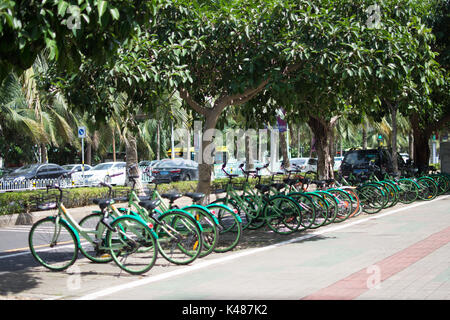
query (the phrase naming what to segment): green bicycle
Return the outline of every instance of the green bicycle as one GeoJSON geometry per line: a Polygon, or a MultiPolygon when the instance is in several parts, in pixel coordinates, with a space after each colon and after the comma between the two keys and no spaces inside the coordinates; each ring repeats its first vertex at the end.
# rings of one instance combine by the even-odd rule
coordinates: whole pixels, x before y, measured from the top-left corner
{"type": "Polygon", "coordinates": [[[54,271],[62,271],[73,265],[78,256],[78,251],[94,262],[108,262],[112,260],[123,270],[132,274],[141,274],[151,270],[157,258],[157,236],[152,227],[136,216],[124,215],[114,218],[106,208],[114,208],[114,201],[98,199],[94,201],[101,207],[101,213],[94,228],[88,228],[82,223],[77,223],[67,210],[62,201],[63,189],[57,185],[47,186],[47,190],[52,189],[59,189],[59,196],[53,206],[58,209],[56,215],[44,218],[34,223],[30,231],[28,239],[29,246],[32,256],[43,266],[54,271]]]}
{"type": "Polygon", "coordinates": [[[301,224],[301,212],[300,208],[293,198],[280,194],[273,196],[268,195],[271,186],[260,184],[256,184],[255,188],[251,187],[248,181],[250,174],[256,174],[256,171],[247,171],[243,169],[243,163],[240,167],[246,177],[245,181],[242,185],[242,193],[240,194],[234,189],[232,181],[237,175],[227,173],[225,169],[226,163],[221,168],[229,179],[228,183],[225,190],[226,196],[217,200],[212,203],[220,203],[231,208],[239,213],[243,222],[243,228],[256,229],[266,225],[275,232],[281,234],[290,234],[298,230],[301,224]]]}
{"type": "Polygon", "coordinates": [[[169,262],[179,265],[183,265],[191,263],[197,259],[202,253],[204,242],[202,225],[198,221],[191,213],[181,209],[170,209],[163,212],[157,209],[161,206],[161,199],[140,198],[135,189],[136,179],[139,177],[133,176],[129,176],[129,180],[133,181],[133,185],[128,197],[115,200],[124,200],[128,201],[128,207],[122,207],[117,210],[122,214],[130,215],[140,217],[148,223],[154,225],[154,230],[158,237],[157,245],[160,253],[169,262]]]}

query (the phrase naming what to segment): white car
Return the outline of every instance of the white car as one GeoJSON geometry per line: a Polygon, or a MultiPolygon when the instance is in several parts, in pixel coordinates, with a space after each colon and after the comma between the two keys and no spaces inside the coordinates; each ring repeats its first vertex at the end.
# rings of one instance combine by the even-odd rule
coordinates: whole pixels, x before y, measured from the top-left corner
{"type": "MultiPolygon", "coordinates": [[[[67,170],[73,172],[78,172],[82,171],[82,164],[70,164],[66,165],[63,165],[62,167],[67,170]]],[[[90,165],[86,164],[84,166],[84,171],[89,171],[92,167],[90,165]]]]}
{"type": "Polygon", "coordinates": [[[341,165],[342,161],[344,157],[334,157],[334,171],[338,171],[341,165]]]}
{"type": "MultiPolygon", "coordinates": [[[[101,163],[93,167],[88,171],[84,173],[84,183],[90,185],[97,185],[101,182],[105,182],[114,185],[124,185],[126,178],[126,162],[108,162],[104,163],[101,163]]],[[[83,183],[83,178],[81,172],[77,172],[71,175],[75,183],[83,183]]]]}
{"type": "Polygon", "coordinates": [[[400,153],[400,155],[403,159],[404,163],[405,162],[410,158],[408,153],[400,153]]]}
{"type": "Polygon", "coordinates": [[[291,158],[290,161],[290,168],[293,169],[299,168],[302,172],[306,172],[310,171],[317,172],[317,159],[313,158],[291,158]]]}

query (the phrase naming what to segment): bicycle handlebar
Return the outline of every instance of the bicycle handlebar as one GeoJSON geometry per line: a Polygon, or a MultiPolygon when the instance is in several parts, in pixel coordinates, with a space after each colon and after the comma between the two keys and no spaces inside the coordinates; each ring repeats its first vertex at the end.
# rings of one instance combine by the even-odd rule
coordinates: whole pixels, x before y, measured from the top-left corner
{"type": "Polygon", "coordinates": [[[111,198],[112,194],[112,185],[108,183],[104,182],[101,182],[97,185],[102,186],[108,187],[109,191],[108,193],[108,197],[111,198]]]}

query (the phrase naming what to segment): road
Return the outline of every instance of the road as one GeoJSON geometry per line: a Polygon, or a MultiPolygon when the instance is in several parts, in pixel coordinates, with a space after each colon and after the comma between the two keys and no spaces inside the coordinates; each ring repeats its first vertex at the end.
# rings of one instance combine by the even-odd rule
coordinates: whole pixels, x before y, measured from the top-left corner
{"type": "Polygon", "coordinates": [[[400,205],[373,215],[362,215],[342,223],[323,227],[317,230],[288,236],[275,235],[267,230],[257,231],[245,231],[243,243],[239,249],[225,254],[212,254],[188,266],[174,266],[159,258],[154,268],[143,276],[132,276],[122,272],[113,264],[94,264],[81,257],[67,272],[50,272],[36,263],[29,253],[26,242],[29,226],[12,226],[0,228],[0,298],[9,299],[118,300],[130,299],[137,300],[243,300],[358,299],[362,300],[419,299],[450,299],[450,196],[446,195],[430,202],[419,202],[409,205],[400,205]]]}

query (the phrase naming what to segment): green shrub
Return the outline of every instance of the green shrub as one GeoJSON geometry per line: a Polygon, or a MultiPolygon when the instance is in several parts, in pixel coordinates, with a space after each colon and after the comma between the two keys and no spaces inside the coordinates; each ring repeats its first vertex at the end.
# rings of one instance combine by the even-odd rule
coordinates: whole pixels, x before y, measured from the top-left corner
{"type": "MultiPolygon", "coordinates": [[[[47,192],[47,190],[20,191],[0,193],[0,215],[23,213],[27,213],[38,210],[38,205],[48,202],[56,202],[60,191],[52,189],[47,192]]],[[[66,188],[63,192],[63,202],[66,208],[70,208],[86,206],[93,204],[92,200],[98,198],[107,198],[109,189],[105,187],[81,187],[79,188],[66,188]]],[[[177,191],[183,193],[196,191],[198,181],[180,181],[171,183],[157,185],[157,189],[160,194],[168,192],[177,191]]],[[[128,195],[131,188],[124,186],[113,187],[113,197],[123,197],[128,195]]],[[[211,190],[223,189],[230,180],[227,178],[213,180],[211,190]]],[[[245,181],[244,177],[233,178],[233,183],[237,184],[241,184],[245,181]]],[[[261,183],[270,183],[270,178],[265,177],[261,179],[261,183]]],[[[258,183],[258,179],[249,179],[250,185],[254,185],[258,183]]],[[[149,193],[155,186],[151,184],[146,186],[149,193]]]]}

